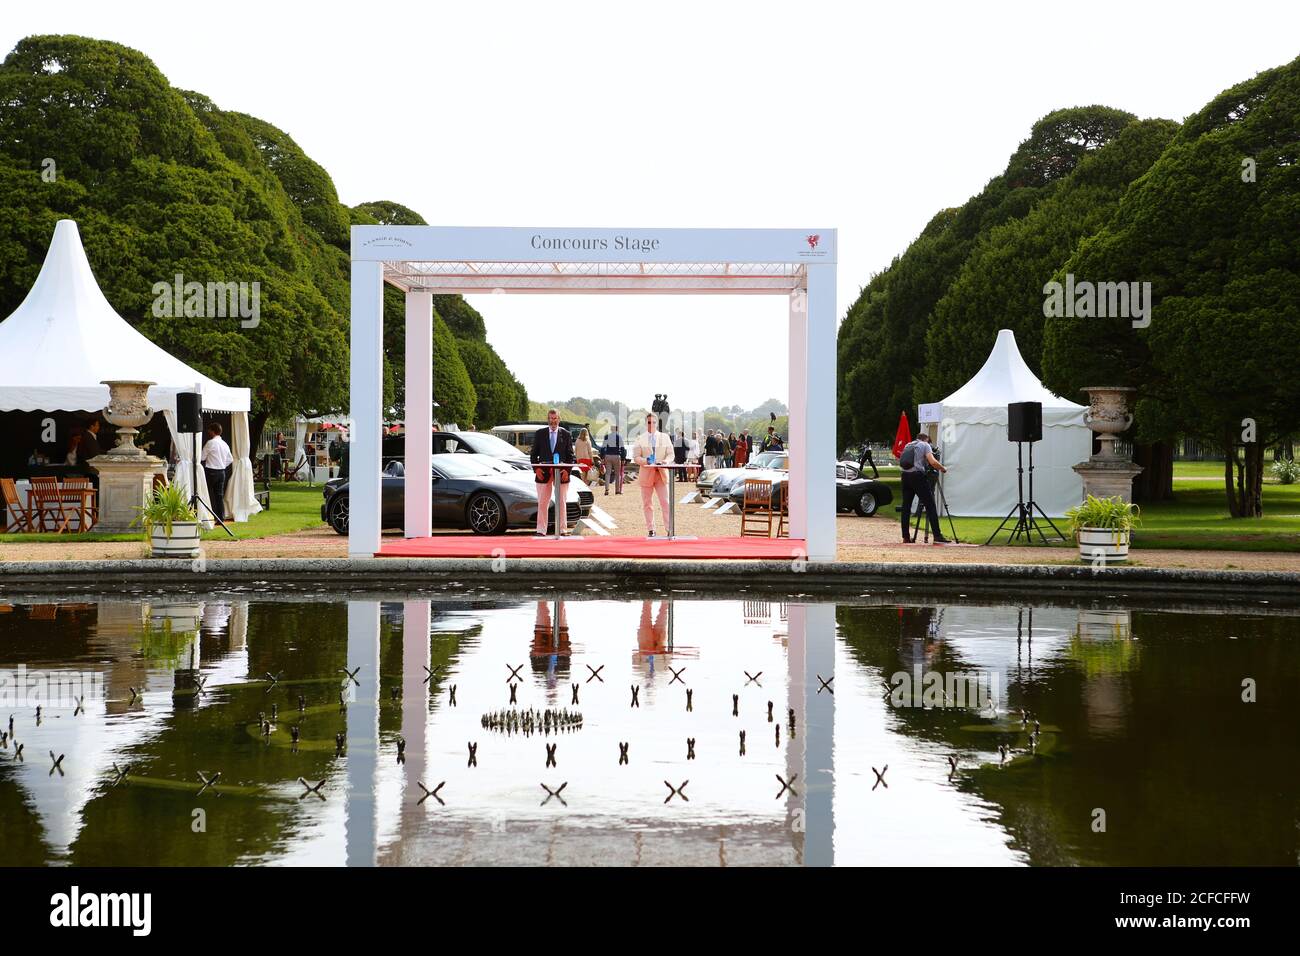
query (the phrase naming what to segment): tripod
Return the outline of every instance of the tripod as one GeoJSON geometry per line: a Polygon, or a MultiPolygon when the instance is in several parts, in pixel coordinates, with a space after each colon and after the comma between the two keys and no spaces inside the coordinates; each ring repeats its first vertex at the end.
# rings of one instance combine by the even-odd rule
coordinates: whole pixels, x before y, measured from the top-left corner
{"type": "MultiPolygon", "coordinates": [[[[932,492],[938,490],[938,502],[944,514],[948,517],[951,536],[950,540],[954,543],[960,543],[942,487],[939,481],[937,473],[929,472],[926,477],[932,487],[932,492]]],[[[928,543],[930,539],[930,529],[923,503],[918,497],[915,504],[916,509],[912,537],[914,541],[924,527],[924,542],[928,543]]]]}
{"type": "Polygon", "coordinates": [[[222,518],[215,513],[209,505],[203,502],[198,492],[197,478],[198,466],[198,436],[202,433],[193,433],[196,437],[194,454],[192,456],[192,477],[190,507],[196,514],[200,514],[200,508],[206,510],[208,514],[232,539],[236,536],[225,523],[222,518]]]}
{"type": "Polygon", "coordinates": [[[1017,441],[1018,473],[1018,501],[985,543],[989,545],[1001,531],[1014,514],[1018,516],[1007,543],[1013,543],[1023,534],[1027,543],[1033,543],[1032,533],[1036,531],[1045,545],[1047,539],[1037,518],[1035,512],[1052,528],[1060,539],[1065,539],[1063,534],[1035,501],[1033,495],[1033,442],[1029,442],[1029,499],[1025,501],[1023,442],[1017,441]]]}

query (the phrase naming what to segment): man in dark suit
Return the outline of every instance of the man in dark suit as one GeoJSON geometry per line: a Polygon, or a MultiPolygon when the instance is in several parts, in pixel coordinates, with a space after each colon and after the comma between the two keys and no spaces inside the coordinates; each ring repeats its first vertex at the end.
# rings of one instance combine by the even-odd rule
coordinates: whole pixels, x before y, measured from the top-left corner
{"type": "MultiPolygon", "coordinates": [[[[548,411],[548,425],[535,432],[530,458],[533,464],[551,463],[558,462],[568,464],[576,463],[571,434],[559,424],[559,413],[555,408],[548,411]]],[[[569,469],[537,468],[535,472],[538,497],[537,536],[545,536],[549,514],[556,490],[555,482],[560,482],[561,513],[558,525],[560,533],[566,536],[569,532],[565,513],[567,509],[567,487],[571,473],[569,469]]]]}

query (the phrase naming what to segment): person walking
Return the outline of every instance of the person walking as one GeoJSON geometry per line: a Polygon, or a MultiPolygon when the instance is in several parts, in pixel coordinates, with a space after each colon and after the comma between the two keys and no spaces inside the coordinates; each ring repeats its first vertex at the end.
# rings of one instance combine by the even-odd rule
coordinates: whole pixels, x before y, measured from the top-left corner
{"type": "Polygon", "coordinates": [[[619,426],[615,423],[607,434],[602,447],[604,495],[608,496],[611,479],[615,482],[615,495],[622,495],[624,459],[624,446],[623,439],[619,432],[619,426]]]}
{"type": "Polygon", "coordinates": [[[926,432],[921,432],[914,441],[905,446],[900,456],[900,466],[902,470],[903,501],[902,508],[902,535],[904,543],[911,543],[910,522],[914,498],[919,500],[926,513],[932,538],[937,545],[950,542],[941,533],[937,510],[929,477],[928,467],[944,473],[948,470],[934,455],[926,432]]]}
{"type": "Polygon", "coordinates": [[[657,492],[660,504],[660,511],[666,530],[669,512],[668,489],[668,474],[664,469],[653,465],[673,464],[675,460],[672,444],[668,436],[657,430],[658,417],[652,413],[645,418],[646,431],[636,438],[633,448],[633,456],[640,469],[637,481],[642,499],[644,516],[649,537],[655,537],[652,495],[657,492]]]}
{"type": "Polygon", "coordinates": [[[745,466],[749,459],[749,447],[746,434],[742,434],[737,440],[734,452],[734,467],[740,468],[745,466]]]}
{"type": "Polygon", "coordinates": [[[574,453],[581,472],[582,480],[586,483],[588,478],[588,474],[594,463],[594,456],[587,428],[582,428],[574,446],[574,453]]]}

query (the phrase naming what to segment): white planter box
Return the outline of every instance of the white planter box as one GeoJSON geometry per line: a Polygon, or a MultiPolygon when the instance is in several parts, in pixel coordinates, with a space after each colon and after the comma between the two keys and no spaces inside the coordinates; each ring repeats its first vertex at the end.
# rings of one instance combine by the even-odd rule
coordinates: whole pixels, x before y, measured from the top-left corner
{"type": "Polygon", "coordinates": [[[1077,542],[1081,559],[1090,562],[1100,561],[1106,563],[1125,561],[1128,557],[1131,531],[1121,531],[1113,529],[1091,528],[1081,528],[1077,534],[1077,542]]]}
{"type": "Polygon", "coordinates": [[[153,557],[190,558],[198,557],[200,553],[200,527],[198,522],[173,522],[171,536],[167,535],[165,526],[159,525],[152,529],[150,540],[153,557]]]}

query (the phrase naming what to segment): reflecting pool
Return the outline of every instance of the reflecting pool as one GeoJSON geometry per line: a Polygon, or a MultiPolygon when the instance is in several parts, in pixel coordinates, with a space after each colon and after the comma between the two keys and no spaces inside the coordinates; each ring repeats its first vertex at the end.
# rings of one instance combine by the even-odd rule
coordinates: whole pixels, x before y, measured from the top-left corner
{"type": "Polygon", "coordinates": [[[753,593],[729,601],[683,591],[500,594],[481,590],[335,596],[251,589],[202,594],[10,595],[0,601],[0,863],[8,865],[814,865],[843,864],[1296,865],[1300,860],[1300,722],[1289,682],[1300,672],[1300,638],[1294,611],[1262,607],[1232,609],[1001,603],[885,592],[834,601],[753,593]]]}

